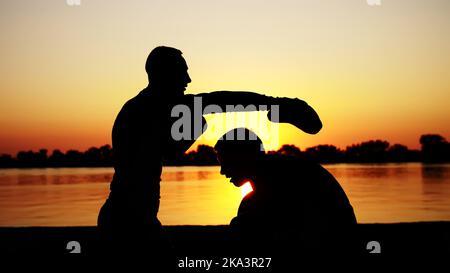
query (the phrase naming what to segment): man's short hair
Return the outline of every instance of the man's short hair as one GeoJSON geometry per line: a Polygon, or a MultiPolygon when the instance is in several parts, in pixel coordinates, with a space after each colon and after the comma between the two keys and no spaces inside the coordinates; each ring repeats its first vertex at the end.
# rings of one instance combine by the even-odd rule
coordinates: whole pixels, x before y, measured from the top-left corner
{"type": "Polygon", "coordinates": [[[221,137],[217,142],[213,148],[218,152],[228,151],[240,153],[253,153],[258,155],[264,153],[264,148],[263,144],[261,140],[255,133],[250,130],[246,128],[238,128],[231,130],[221,137]]]}
{"type": "Polygon", "coordinates": [[[150,79],[153,76],[159,75],[162,72],[168,71],[171,66],[181,57],[182,51],[175,48],[164,46],[158,46],[151,51],[148,57],[145,65],[145,69],[150,79]]]}

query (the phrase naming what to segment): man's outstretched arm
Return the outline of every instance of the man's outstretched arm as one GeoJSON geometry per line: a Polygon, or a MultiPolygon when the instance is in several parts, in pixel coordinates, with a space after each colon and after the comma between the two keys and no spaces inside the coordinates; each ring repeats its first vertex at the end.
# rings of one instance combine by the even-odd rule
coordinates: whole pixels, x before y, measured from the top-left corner
{"type": "Polygon", "coordinates": [[[258,111],[260,106],[264,105],[267,106],[266,110],[270,110],[268,116],[270,121],[284,123],[291,123],[303,131],[310,134],[316,134],[322,129],[322,123],[318,115],[313,108],[303,101],[298,99],[282,98],[268,96],[246,91],[217,91],[209,93],[204,93],[193,95],[197,97],[201,97],[204,109],[208,110],[207,105],[216,105],[220,107],[211,107],[212,111],[206,111],[205,113],[219,112],[218,109],[223,112],[232,111],[258,111]],[[271,110],[278,109],[270,106],[279,106],[279,112],[277,116],[271,110]],[[241,104],[244,107],[234,107],[241,104]]]}

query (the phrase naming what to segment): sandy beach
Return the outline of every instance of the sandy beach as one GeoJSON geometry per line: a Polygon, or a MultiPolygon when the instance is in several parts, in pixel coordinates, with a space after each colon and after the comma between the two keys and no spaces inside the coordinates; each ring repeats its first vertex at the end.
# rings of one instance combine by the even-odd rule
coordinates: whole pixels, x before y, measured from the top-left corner
{"type": "MultiPolygon", "coordinates": [[[[431,255],[448,257],[450,253],[450,221],[426,222],[383,224],[358,224],[358,236],[361,253],[371,255],[366,249],[368,241],[376,241],[380,243],[381,251],[380,255],[386,256],[431,255]]],[[[59,255],[71,252],[66,249],[68,242],[75,241],[80,243],[82,255],[95,255],[99,239],[97,227],[90,226],[88,227],[0,227],[0,250],[2,255],[21,255],[34,253],[42,255],[59,255]]],[[[211,255],[222,250],[228,239],[228,227],[224,225],[217,226],[166,226],[165,228],[178,254],[182,255],[186,254],[211,255]]]]}

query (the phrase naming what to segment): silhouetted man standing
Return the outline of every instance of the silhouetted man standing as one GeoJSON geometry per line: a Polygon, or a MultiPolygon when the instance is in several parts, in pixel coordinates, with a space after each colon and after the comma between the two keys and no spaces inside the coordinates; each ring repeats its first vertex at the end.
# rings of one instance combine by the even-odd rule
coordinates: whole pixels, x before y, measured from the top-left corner
{"type": "MultiPolygon", "coordinates": [[[[175,119],[171,114],[174,105],[185,105],[190,109],[194,109],[194,97],[201,97],[204,105],[218,105],[225,109],[224,105],[280,105],[280,117],[279,122],[290,122],[290,118],[283,116],[283,104],[286,108],[294,106],[301,116],[291,120],[300,128],[309,133],[317,133],[322,125],[319,118],[313,109],[302,101],[283,98],[274,98],[249,92],[235,92],[223,91],[194,95],[185,95],[184,91],[191,80],[187,71],[188,67],[180,50],[173,48],[160,46],[156,48],[149,54],[145,68],[148,75],[149,85],[136,96],[128,101],[122,108],[115,121],[112,134],[115,173],[111,184],[109,197],[99,212],[98,225],[102,231],[113,239],[118,240],[132,248],[144,242],[146,248],[159,248],[167,245],[162,227],[157,217],[160,199],[160,178],[162,170],[162,160],[166,157],[175,157],[184,153],[199,136],[203,130],[199,134],[192,130],[191,138],[175,141],[170,132],[175,119]]],[[[202,117],[202,129],[205,129],[205,121],[202,117]]],[[[122,251],[133,251],[133,249],[126,249],[122,251]]]]}

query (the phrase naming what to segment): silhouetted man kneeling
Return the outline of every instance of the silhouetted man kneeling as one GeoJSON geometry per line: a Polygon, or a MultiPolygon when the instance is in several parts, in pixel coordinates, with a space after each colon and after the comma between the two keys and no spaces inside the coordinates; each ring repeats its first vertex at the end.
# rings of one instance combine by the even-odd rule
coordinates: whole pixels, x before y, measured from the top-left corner
{"type": "Polygon", "coordinates": [[[230,225],[233,233],[241,244],[240,249],[261,250],[270,250],[275,253],[286,252],[293,254],[301,253],[306,254],[333,254],[337,252],[341,253],[351,251],[354,246],[354,229],[356,225],[356,219],[351,205],[344,191],[334,177],[325,169],[318,164],[297,158],[279,157],[265,154],[262,142],[253,132],[244,128],[231,130],[219,140],[215,146],[218,158],[221,165],[221,174],[225,175],[237,188],[249,181],[254,190],[244,197],[239,207],[237,216],[231,221],[230,225]]]}

